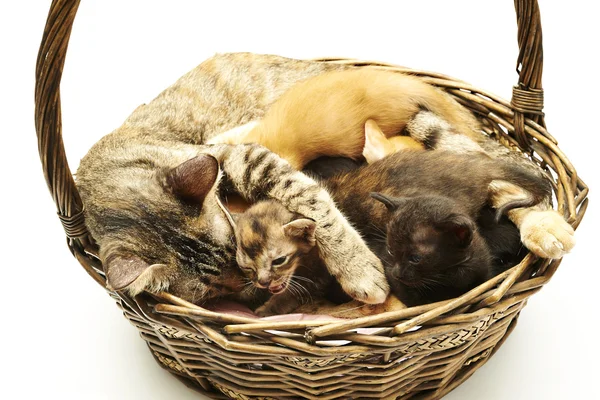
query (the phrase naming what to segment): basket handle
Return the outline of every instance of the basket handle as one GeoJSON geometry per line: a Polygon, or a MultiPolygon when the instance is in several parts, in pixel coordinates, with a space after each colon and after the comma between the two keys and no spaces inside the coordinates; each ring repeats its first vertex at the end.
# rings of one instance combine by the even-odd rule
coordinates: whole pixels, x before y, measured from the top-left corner
{"type": "MultiPolygon", "coordinates": [[[[35,103],[35,124],[38,140],[38,148],[43,170],[49,189],[57,208],[58,215],[65,229],[71,250],[84,256],[83,248],[91,242],[83,217],[83,206],[67,161],[62,137],[60,85],[71,30],[80,0],[52,0],[38,55],[36,68],[35,103]]],[[[513,90],[514,125],[517,139],[524,149],[529,148],[528,144],[529,140],[524,127],[526,117],[544,126],[542,110],[543,106],[543,94],[541,83],[543,59],[541,22],[537,0],[515,0],[515,7],[517,15],[519,54],[517,62],[518,84],[513,90]]]]}
{"type": "Polygon", "coordinates": [[[514,112],[514,119],[513,124],[515,131],[515,136],[522,149],[531,149],[529,137],[525,132],[525,118],[530,119],[537,123],[545,128],[543,109],[543,93],[542,84],[543,62],[542,28],[539,8],[537,0],[514,0],[517,18],[519,55],[517,61],[517,72],[519,76],[518,84],[514,86],[511,102],[514,112]]]}

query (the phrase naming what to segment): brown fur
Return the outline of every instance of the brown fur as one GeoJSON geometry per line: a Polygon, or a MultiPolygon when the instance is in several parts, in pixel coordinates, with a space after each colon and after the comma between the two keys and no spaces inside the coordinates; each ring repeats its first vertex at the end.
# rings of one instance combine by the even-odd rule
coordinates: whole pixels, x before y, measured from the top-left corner
{"type": "MultiPolygon", "coordinates": [[[[456,297],[488,279],[496,270],[494,256],[486,242],[489,236],[502,231],[491,226],[485,236],[481,234],[476,223],[485,207],[493,205],[501,212],[514,208],[538,206],[550,193],[550,186],[547,180],[515,164],[491,159],[488,155],[477,153],[467,155],[438,151],[405,151],[392,154],[374,163],[324,181],[343,212],[361,231],[371,247],[384,262],[387,277],[394,294],[409,306],[456,297]],[[510,186],[521,197],[508,199],[506,204],[490,204],[495,197],[489,188],[510,186]]],[[[496,253],[503,253],[505,248],[514,246],[509,237],[507,244],[495,249],[496,253]]]]}

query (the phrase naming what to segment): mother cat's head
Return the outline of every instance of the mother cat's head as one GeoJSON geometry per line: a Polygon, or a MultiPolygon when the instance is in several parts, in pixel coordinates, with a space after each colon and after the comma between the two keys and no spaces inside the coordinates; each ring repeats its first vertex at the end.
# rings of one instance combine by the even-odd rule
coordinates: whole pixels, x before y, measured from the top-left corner
{"type": "MultiPolygon", "coordinates": [[[[126,290],[133,296],[145,290],[153,292],[165,290],[192,303],[242,290],[243,278],[235,263],[234,235],[228,214],[218,198],[219,166],[215,158],[206,154],[201,154],[177,166],[160,168],[142,163],[123,169],[108,179],[115,179],[114,189],[117,193],[94,194],[88,197],[95,200],[86,202],[86,221],[93,235],[97,239],[107,278],[107,288],[114,290],[126,290]],[[131,183],[127,185],[122,181],[128,179],[131,183]]],[[[87,186],[84,179],[82,198],[87,186]]]]}

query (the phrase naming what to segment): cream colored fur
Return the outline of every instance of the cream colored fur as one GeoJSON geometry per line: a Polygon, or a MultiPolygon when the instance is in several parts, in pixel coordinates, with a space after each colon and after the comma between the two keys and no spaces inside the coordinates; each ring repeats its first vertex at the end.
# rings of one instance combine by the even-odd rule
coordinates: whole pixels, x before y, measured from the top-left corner
{"type": "Polygon", "coordinates": [[[480,136],[476,119],[447,94],[416,77],[397,73],[368,68],[329,72],[306,80],[293,86],[270,107],[262,120],[246,134],[246,126],[212,139],[211,143],[259,143],[283,157],[296,169],[300,169],[308,162],[321,156],[344,156],[355,159],[361,156],[365,143],[364,129],[367,119],[373,119],[387,137],[396,135],[405,129],[412,118],[424,108],[439,116],[450,124],[454,133],[462,134],[474,139],[480,136]]]}
{"type": "MultiPolygon", "coordinates": [[[[557,211],[550,209],[548,204],[541,203],[536,206],[511,210],[507,213],[510,220],[519,228],[523,245],[539,257],[557,259],[562,257],[573,249],[575,245],[574,230],[557,211]]],[[[491,181],[489,186],[491,205],[497,208],[511,201],[531,197],[528,193],[522,188],[505,181],[491,181]]]]}
{"type": "Polygon", "coordinates": [[[157,293],[168,290],[172,278],[172,274],[168,266],[163,264],[154,264],[149,267],[133,282],[127,287],[127,291],[133,296],[134,296],[146,290],[153,293],[157,293]]]}
{"type": "Polygon", "coordinates": [[[365,144],[362,155],[369,164],[395,152],[406,150],[423,150],[424,146],[412,138],[405,136],[396,136],[386,137],[374,120],[368,119],[365,125],[365,144]]]}

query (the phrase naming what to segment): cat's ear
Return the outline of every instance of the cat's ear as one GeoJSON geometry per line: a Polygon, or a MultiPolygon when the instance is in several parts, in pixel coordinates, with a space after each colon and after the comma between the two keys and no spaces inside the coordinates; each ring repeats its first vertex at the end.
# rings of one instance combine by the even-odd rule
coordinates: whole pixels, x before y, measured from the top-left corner
{"type": "Polygon", "coordinates": [[[371,192],[370,195],[372,198],[379,201],[385,205],[389,211],[394,211],[403,203],[408,199],[404,198],[399,198],[395,197],[387,196],[381,193],[375,192],[371,192]]]}
{"type": "Polygon", "coordinates": [[[118,256],[110,259],[106,266],[107,288],[110,290],[126,290],[132,295],[136,295],[145,290],[156,292],[162,291],[167,289],[170,283],[168,266],[161,264],[150,264],[138,257],[134,256],[118,256]]]}
{"type": "Polygon", "coordinates": [[[390,151],[388,148],[390,145],[387,138],[374,120],[370,119],[365,122],[365,143],[362,154],[368,164],[370,164],[385,157],[390,151]]]}
{"type": "Polygon", "coordinates": [[[467,247],[472,241],[475,228],[474,222],[466,216],[462,215],[452,215],[437,225],[439,229],[451,235],[457,242],[459,247],[467,247]]]}
{"type": "Polygon", "coordinates": [[[300,218],[283,225],[284,234],[288,237],[298,240],[304,241],[310,245],[314,246],[316,242],[315,234],[316,226],[316,222],[310,219],[304,218],[300,218]]]}
{"type": "Polygon", "coordinates": [[[212,156],[205,153],[191,159],[168,171],[165,176],[165,184],[168,190],[174,194],[180,199],[194,203],[202,204],[206,196],[210,191],[217,180],[219,169],[218,161],[212,156]]]}

